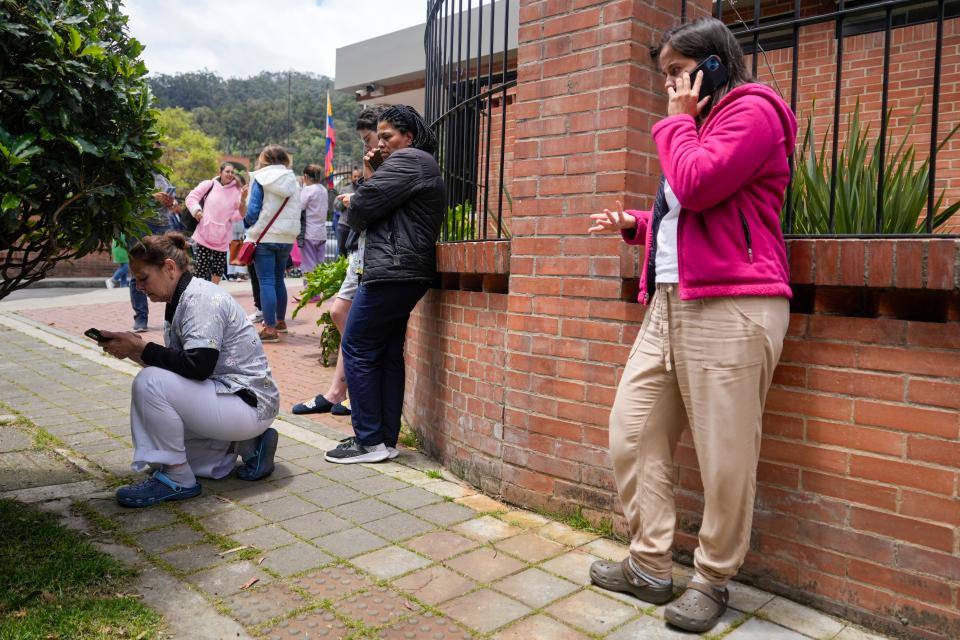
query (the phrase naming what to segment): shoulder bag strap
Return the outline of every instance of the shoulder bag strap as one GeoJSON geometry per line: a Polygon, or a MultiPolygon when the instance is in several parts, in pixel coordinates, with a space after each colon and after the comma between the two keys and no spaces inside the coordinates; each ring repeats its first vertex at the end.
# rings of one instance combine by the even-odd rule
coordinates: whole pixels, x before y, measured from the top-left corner
{"type": "Polygon", "coordinates": [[[261,233],[257,241],[258,245],[262,239],[284,208],[290,198],[288,196],[283,202],[273,217],[261,233]]]}

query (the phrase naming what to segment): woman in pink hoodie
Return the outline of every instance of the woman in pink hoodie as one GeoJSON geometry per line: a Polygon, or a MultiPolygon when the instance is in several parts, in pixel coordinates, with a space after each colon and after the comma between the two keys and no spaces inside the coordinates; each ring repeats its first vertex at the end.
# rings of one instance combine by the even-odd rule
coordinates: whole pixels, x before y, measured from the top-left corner
{"type": "Polygon", "coordinates": [[[198,222],[197,227],[192,236],[196,244],[194,252],[194,270],[196,276],[217,284],[227,271],[227,253],[232,234],[232,223],[243,219],[239,209],[241,192],[239,184],[235,177],[235,167],[229,163],[222,163],[217,177],[199,183],[186,198],[187,208],[198,222]]]}
{"type": "Polygon", "coordinates": [[[691,428],[703,485],[704,511],[694,558],[695,573],[685,593],[665,609],[665,620],[678,627],[701,633],[713,627],[727,607],[727,584],[742,564],[749,546],[764,403],[789,320],[788,265],[779,216],[790,177],[789,160],[796,134],[796,117],[776,92],[752,79],[734,35],[718,20],[704,17],[666,32],[653,56],[665,78],[669,114],[651,130],[664,174],[652,211],[624,211],[618,201],[616,210],[592,215],[591,232],[619,231],[628,243],[646,246],[639,301],[649,305],[620,382],[610,417],[610,450],[616,483],[631,535],[630,555],[620,563],[597,561],[591,568],[591,580],[602,588],[630,593],[647,602],[662,604],[673,598],[671,550],[675,525],[673,451],[684,427],[691,428]]]}

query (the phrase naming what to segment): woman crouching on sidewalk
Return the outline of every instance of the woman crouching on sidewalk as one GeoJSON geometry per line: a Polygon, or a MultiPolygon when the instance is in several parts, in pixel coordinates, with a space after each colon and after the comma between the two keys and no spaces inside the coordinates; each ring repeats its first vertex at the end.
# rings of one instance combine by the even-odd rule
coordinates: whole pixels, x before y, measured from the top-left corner
{"type": "Polygon", "coordinates": [[[705,17],[666,32],[655,55],[668,92],[668,115],[651,130],[664,174],[652,211],[608,211],[593,215],[590,231],[620,231],[627,243],[645,245],[647,258],[641,279],[640,302],[649,305],[619,384],[610,419],[610,449],[615,479],[631,536],[630,554],[622,563],[595,562],[590,571],[592,581],[603,588],[630,593],[644,601],[661,604],[673,598],[671,550],[676,520],[672,456],[682,430],[690,426],[704,489],[704,512],[694,557],[695,573],[686,591],[665,609],[665,620],[683,629],[702,633],[713,627],[727,607],[727,582],[736,575],[747,553],[752,521],[763,407],[789,322],[788,266],[779,217],[790,175],[789,158],[795,141],[796,119],[787,104],[771,89],[754,81],[744,65],[742,52],[733,34],[718,20],[705,17]],[[702,61],[710,71],[693,74],[702,61]],[[715,88],[701,92],[711,79],[715,88]]]}
{"type": "Polygon", "coordinates": [[[135,471],[154,471],[145,482],[117,489],[116,500],[126,507],[147,507],[161,502],[195,497],[202,491],[196,476],[220,479],[233,472],[239,454],[243,464],[237,468],[237,478],[257,481],[273,472],[278,433],[270,426],[278,414],[279,391],[271,375],[263,347],[241,306],[223,288],[189,274],[185,236],[173,232],[160,236],[148,236],[129,250],[130,268],[137,285],[153,302],[165,302],[164,346],[143,341],[138,334],[103,331],[102,349],[119,358],[127,358],[145,367],[133,380],[131,415],[135,471]]]}

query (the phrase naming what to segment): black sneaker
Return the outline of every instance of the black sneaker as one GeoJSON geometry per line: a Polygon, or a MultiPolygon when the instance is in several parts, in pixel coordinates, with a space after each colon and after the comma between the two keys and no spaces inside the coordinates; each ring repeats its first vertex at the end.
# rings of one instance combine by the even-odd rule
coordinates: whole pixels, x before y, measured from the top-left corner
{"type": "Polygon", "coordinates": [[[332,463],[344,464],[359,463],[372,463],[384,461],[389,457],[389,452],[383,443],[374,446],[366,447],[362,445],[354,438],[348,438],[343,441],[335,448],[329,451],[325,455],[325,460],[332,463]]]}

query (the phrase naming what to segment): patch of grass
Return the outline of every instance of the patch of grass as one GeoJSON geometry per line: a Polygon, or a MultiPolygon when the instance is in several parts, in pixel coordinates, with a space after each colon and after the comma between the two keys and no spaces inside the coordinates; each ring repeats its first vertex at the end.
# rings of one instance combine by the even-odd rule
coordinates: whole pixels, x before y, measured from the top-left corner
{"type": "Polygon", "coordinates": [[[163,625],[160,616],[129,595],[121,595],[134,572],[115,559],[99,551],[78,533],[59,525],[55,516],[11,500],[0,500],[0,520],[5,526],[0,540],[0,638],[15,640],[58,638],[110,639],[117,638],[155,638],[163,625]]]}
{"type": "Polygon", "coordinates": [[[398,438],[398,444],[399,444],[408,449],[415,450],[421,450],[421,443],[418,434],[404,421],[401,422],[401,431],[398,438]]]}
{"type": "Polygon", "coordinates": [[[426,476],[432,479],[443,479],[442,472],[438,469],[429,469],[424,472],[426,476]]]}
{"type": "Polygon", "coordinates": [[[598,523],[594,523],[584,516],[582,507],[578,507],[574,510],[563,512],[555,512],[544,510],[538,510],[539,514],[552,520],[558,521],[575,529],[598,534],[608,538],[617,539],[622,539],[613,531],[612,521],[608,518],[601,519],[598,523]]]}

